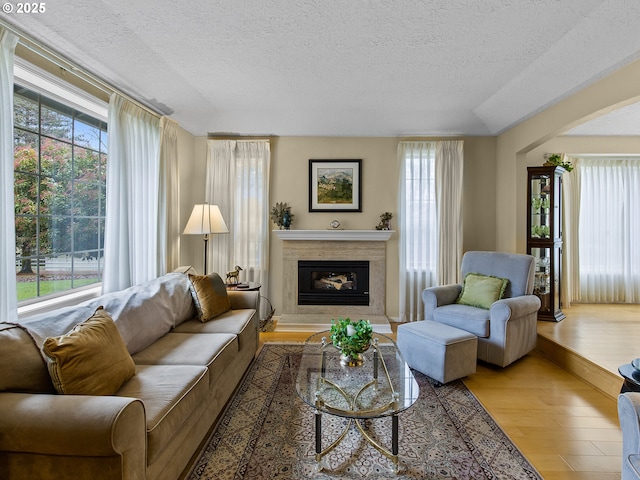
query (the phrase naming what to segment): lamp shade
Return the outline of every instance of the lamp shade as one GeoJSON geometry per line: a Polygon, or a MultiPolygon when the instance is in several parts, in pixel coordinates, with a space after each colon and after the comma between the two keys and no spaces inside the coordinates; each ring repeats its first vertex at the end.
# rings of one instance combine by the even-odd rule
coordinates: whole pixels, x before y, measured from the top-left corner
{"type": "Polygon", "coordinates": [[[193,208],[192,212],[185,228],[182,234],[202,234],[206,235],[214,233],[227,233],[229,232],[218,206],[206,204],[196,204],[193,208]]]}

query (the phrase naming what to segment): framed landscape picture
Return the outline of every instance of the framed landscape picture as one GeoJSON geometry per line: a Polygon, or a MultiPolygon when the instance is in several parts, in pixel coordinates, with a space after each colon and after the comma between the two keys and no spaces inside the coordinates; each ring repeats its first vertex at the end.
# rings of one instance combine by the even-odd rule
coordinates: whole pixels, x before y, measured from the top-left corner
{"type": "Polygon", "coordinates": [[[348,212],[362,212],[361,202],[362,198],[362,184],[361,159],[349,160],[318,160],[310,159],[309,164],[309,212],[333,212],[337,211],[348,212]]]}

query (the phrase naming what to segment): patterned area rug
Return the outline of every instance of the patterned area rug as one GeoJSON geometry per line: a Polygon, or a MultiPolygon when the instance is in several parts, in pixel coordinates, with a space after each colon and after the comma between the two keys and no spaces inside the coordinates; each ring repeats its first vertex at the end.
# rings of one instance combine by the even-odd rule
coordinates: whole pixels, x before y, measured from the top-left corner
{"type": "MultiPolygon", "coordinates": [[[[539,475],[460,380],[436,388],[428,377],[414,371],[420,390],[419,399],[410,409],[399,415],[400,470],[397,475],[392,472],[393,463],[363,440],[359,431],[352,425],[343,442],[324,458],[325,468],[318,472],[314,455],[314,410],[299,398],[295,389],[295,360],[302,352],[302,344],[270,344],[265,345],[186,478],[190,480],[253,479],[361,479],[542,479],[539,475]]],[[[323,419],[323,442],[325,447],[342,432],[346,423],[346,419],[324,414],[323,419]]],[[[390,446],[391,419],[383,418],[366,422],[366,428],[385,445],[390,446]]]]}

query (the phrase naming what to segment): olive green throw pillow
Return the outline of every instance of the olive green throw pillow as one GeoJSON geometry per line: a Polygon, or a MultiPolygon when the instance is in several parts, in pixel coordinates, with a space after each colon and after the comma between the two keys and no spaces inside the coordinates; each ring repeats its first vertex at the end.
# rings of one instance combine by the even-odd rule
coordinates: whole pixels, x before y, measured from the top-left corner
{"type": "Polygon", "coordinates": [[[456,303],[466,305],[487,309],[496,301],[502,298],[508,283],[508,279],[489,276],[473,273],[467,273],[464,279],[463,287],[456,303]]]}
{"type": "Polygon", "coordinates": [[[77,325],[69,332],[61,336],[47,338],[42,346],[46,358],[48,370],[56,391],[61,394],[100,395],[113,395],[121,385],[135,374],[135,365],[111,316],[100,306],[89,319],[77,325]]]}
{"type": "Polygon", "coordinates": [[[227,293],[226,286],[220,276],[216,272],[206,276],[202,275],[193,275],[189,274],[190,288],[199,318],[201,322],[206,322],[232,309],[231,304],[227,293]]]}

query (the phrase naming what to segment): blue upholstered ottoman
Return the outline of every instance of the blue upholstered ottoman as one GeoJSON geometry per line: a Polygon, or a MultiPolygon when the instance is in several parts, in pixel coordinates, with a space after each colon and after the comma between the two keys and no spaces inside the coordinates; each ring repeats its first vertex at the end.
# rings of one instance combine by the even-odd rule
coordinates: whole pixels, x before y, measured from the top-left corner
{"type": "Polygon", "coordinates": [[[475,373],[477,360],[477,337],[463,330],[444,324],[433,321],[425,320],[398,325],[397,336],[397,345],[406,362],[414,369],[442,383],[446,383],[466,376],[475,373]]]}

